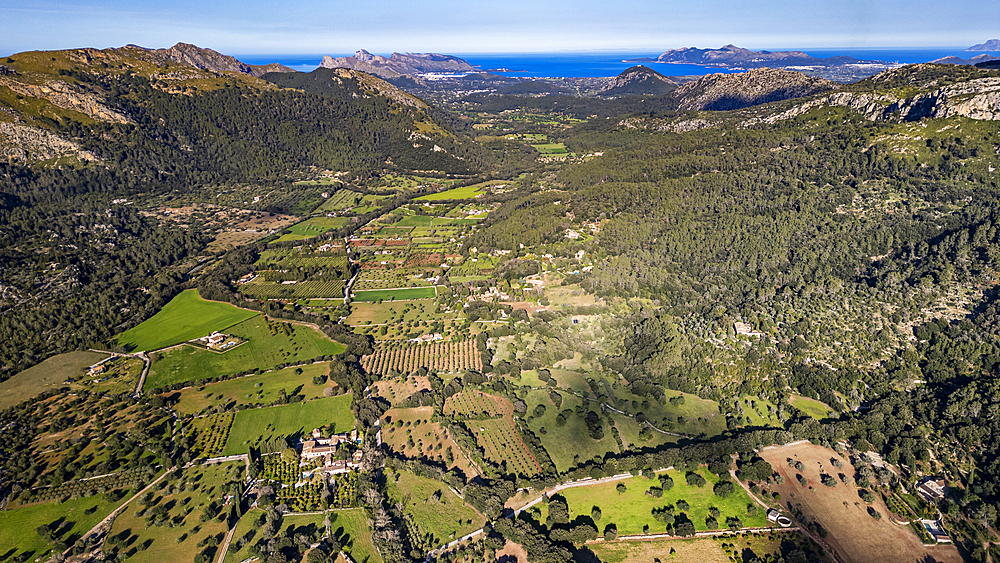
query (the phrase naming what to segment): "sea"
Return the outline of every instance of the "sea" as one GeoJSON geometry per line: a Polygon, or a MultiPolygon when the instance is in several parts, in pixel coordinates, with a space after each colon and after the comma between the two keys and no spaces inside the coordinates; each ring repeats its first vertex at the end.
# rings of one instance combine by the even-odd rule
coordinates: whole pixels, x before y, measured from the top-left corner
{"type": "MultiPolygon", "coordinates": [[[[606,52],[506,53],[453,53],[483,70],[510,77],[604,77],[615,76],[631,66],[643,64],[667,76],[698,76],[722,72],[737,72],[699,65],[625,62],[631,59],[647,58],[654,59],[663,52],[606,52]]],[[[818,58],[824,58],[843,55],[862,60],[871,60],[902,64],[927,62],[947,56],[954,56],[966,59],[984,53],[966,51],[966,47],[933,47],[895,48],[775,48],[768,51],[801,51],[818,58]]],[[[308,72],[317,69],[323,55],[257,55],[235,55],[238,59],[249,64],[264,64],[278,62],[301,72],[308,72]]],[[[329,53],[333,56],[352,56],[348,54],[329,53]]]]}

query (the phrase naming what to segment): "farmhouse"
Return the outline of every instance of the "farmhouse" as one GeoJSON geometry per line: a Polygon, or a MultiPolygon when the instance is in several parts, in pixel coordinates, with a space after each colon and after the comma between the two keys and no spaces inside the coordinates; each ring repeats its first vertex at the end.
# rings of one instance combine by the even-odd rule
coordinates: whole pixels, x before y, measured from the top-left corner
{"type": "Polygon", "coordinates": [[[102,364],[98,364],[96,365],[90,366],[89,371],[89,376],[96,376],[104,374],[107,368],[102,364]]]}
{"type": "Polygon", "coordinates": [[[918,494],[925,500],[932,503],[935,503],[943,499],[945,496],[946,481],[944,479],[929,477],[923,480],[918,484],[917,489],[918,494]]]}
{"type": "Polygon", "coordinates": [[[734,325],[735,332],[739,335],[742,335],[758,337],[762,336],[761,332],[753,330],[750,324],[740,322],[735,322],[734,325]]]}

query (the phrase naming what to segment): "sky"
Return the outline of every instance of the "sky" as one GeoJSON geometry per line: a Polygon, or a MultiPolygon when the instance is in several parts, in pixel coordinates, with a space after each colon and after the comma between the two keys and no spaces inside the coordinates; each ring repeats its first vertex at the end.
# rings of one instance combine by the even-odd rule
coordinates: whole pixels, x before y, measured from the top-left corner
{"type": "Polygon", "coordinates": [[[409,52],[478,53],[617,51],[653,54],[680,47],[716,48],[729,43],[752,49],[968,46],[1000,36],[1000,2],[993,0],[844,0],[803,2],[787,0],[443,0],[382,0],[377,2],[301,0],[287,3],[256,0],[175,0],[169,3],[155,0],[0,0],[0,56],[22,51],[91,47],[104,48],[133,44],[155,48],[186,42],[232,54],[349,54],[362,48],[374,53],[409,52]]]}

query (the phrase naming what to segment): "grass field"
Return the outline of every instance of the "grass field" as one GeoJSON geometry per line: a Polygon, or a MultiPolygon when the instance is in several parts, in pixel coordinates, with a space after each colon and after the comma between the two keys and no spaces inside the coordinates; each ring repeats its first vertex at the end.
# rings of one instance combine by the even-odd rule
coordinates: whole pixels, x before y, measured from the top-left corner
{"type": "Polygon", "coordinates": [[[648,563],[652,561],[660,561],[673,560],[684,562],[711,563],[731,563],[730,559],[720,546],[720,542],[714,539],[689,539],[683,540],[612,542],[592,544],[588,546],[602,563],[648,563]],[[672,551],[676,554],[671,556],[672,551]]]}
{"type": "Polygon", "coordinates": [[[675,510],[675,514],[682,512],[686,513],[698,531],[707,530],[706,522],[710,507],[717,507],[721,514],[718,519],[720,528],[725,528],[725,517],[739,517],[745,527],[767,526],[767,519],[762,507],[752,516],[747,514],[747,507],[753,502],[738,484],[728,498],[717,497],[713,492],[713,485],[720,479],[702,467],[696,471],[708,481],[704,487],[688,485],[685,479],[685,472],[673,470],[667,472],[674,481],[673,489],[663,491],[662,498],[655,498],[645,493],[652,486],[660,486],[660,481],[637,477],[590,486],[572,488],[560,492],[568,501],[571,520],[578,515],[590,516],[593,505],[599,506],[603,513],[602,519],[598,523],[601,529],[610,522],[616,524],[619,535],[643,534],[643,526],[648,525],[651,533],[664,531],[664,525],[653,517],[652,510],[675,504],[681,499],[690,504],[689,510],[675,510]],[[627,489],[622,495],[616,489],[618,483],[624,483],[627,489]]]}
{"type": "MultiPolygon", "coordinates": [[[[559,471],[563,472],[580,462],[588,460],[598,455],[602,456],[608,452],[618,453],[617,444],[602,416],[605,437],[598,441],[591,438],[584,418],[575,414],[566,417],[566,423],[560,427],[556,421],[560,411],[567,410],[573,411],[582,404],[581,398],[569,393],[562,393],[563,402],[558,408],[549,400],[549,390],[534,390],[529,393],[525,400],[528,408],[527,412],[532,414],[537,404],[545,404],[546,412],[540,417],[533,417],[528,420],[528,426],[539,439],[559,471]]],[[[595,403],[591,403],[593,409],[600,410],[595,403]]]]}
{"type": "Polygon", "coordinates": [[[377,290],[357,291],[353,293],[352,300],[368,302],[404,300],[427,299],[433,299],[436,295],[435,287],[418,287],[412,288],[377,290]]]}
{"type": "Polygon", "coordinates": [[[417,201],[433,201],[470,199],[482,194],[482,186],[466,186],[464,187],[454,188],[449,190],[416,198],[417,201]]]}
{"type": "Polygon", "coordinates": [[[13,376],[7,380],[0,383],[0,410],[16,405],[39,394],[49,388],[58,386],[69,378],[79,379],[85,376],[85,368],[107,357],[106,354],[87,352],[71,352],[54,356],[13,376]]]}
{"type": "Polygon", "coordinates": [[[333,341],[312,327],[271,320],[262,315],[258,315],[228,329],[227,333],[248,341],[223,353],[190,346],[179,347],[164,354],[151,357],[153,361],[146,383],[146,390],[171,384],[256,369],[268,369],[283,363],[291,363],[309,360],[326,355],[336,355],[347,349],[343,344],[333,341]]]}
{"type": "Polygon", "coordinates": [[[306,401],[280,406],[238,411],[222,455],[234,455],[247,453],[251,446],[258,448],[264,443],[275,438],[287,438],[292,436],[306,434],[318,427],[333,424],[336,432],[350,431],[354,425],[354,417],[351,407],[352,396],[348,394],[342,396],[306,401]]]}
{"type": "Polygon", "coordinates": [[[382,563],[382,559],[373,545],[371,540],[373,532],[369,524],[367,515],[362,508],[334,511],[331,524],[334,534],[340,539],[344,549],[356,563],[382,563]]]}
{"type": "Polygon", "coordinates": [[[102,494],[92,497],[70,500],[63,503],[52,502],[36,504],[15,509],[0,511],[0,560],[7,561],[14,560],[10,556],[23,556],[29,554],[25,559],[32,559],[49,551],[52,547],[41,540],[36,531],[37,527],[59,522],[66,527],[61,534],[54,534],[68,545],[78,539],[124,501],[127,496],[113,503],[107,502],[102,494]]]}
{"type": "Polygon", "coordinates": [[[328,381],[318,386],[312,382],[313,377],[326,375],[329,370],[329,363],[319,363],[243,377],[206,385],[201,388],[190,388],[175,392],[164,394],[170,396],[179,393],[179,400],[174,409],[183,414],[197,414],[212,406],[222,409],[251,407],[270,404],[279,398],[281,391],[285,390],[287,396],[302,395],[305,400],[320,398],[325,388],[336,386],[328,381]],[[295,373],[301,369],[300,375],[295,373]]]}
{"type": "Polygon", "coordinates": [[[285,234],[278,238],[276,242],[302,240],[315,237],[329,230],[342,227],[348,223],[351,219],[343,217],[314,217],[292,226],[288,228],[289,233],[285,234]]]}
{"type": "Polygon", "coordinates": [[[197,290],[191,289],[182,292],[170,301],[164,308],[151,318],[137,326],[124,332],[118,339],[119,343],[128,350],[139,350],[148,351],[158,349],[208,335],[215,331],[224,329],[259,314],[257,312],[240,309],[226,303],[206,301],[199,296],[197,290]]]}
{"type": "MultiPolygon", "coordinates": [[[[137,510],[143,505],[139,502],[131,505],[116,518],[109,536],[110,541],[120,537],[124,544],[120,551],[133,563],[161,563],[165,561],[193,561],[196,555],[205,548],[197,545],[206,538],[213,537],[221,542],[226,530],[226,524],[216,521],[214,517],[221,512],[221,508],[211,512],[211,519],[201,521],[201,515],[214,500],[220,508],[227,490],[225,485],[233,480],[243,481],[245,477],[244,463],[238,462],[195,467],[185,471],[179,479],[185,483],[184,491],[175,491],[173,487],[166,489],[154,489],[153,501],[149,506],[161,505],[168,508],[165,521],[171,525],[149,525],[146,515],[137,516],[137,510]]],[[[168,482],[171,486],[181,483],[171,477],[168,482]]]]}
{"type": "Polygon", "coordinates": [[[809,416],[818,420],[822,420],[828,418],[831,410],[825,403],[806,397],[798,395],[792,395],[789,401],[791,405],[805,413],[809,416]]]}
{"type": "Polygon", "coordinates": [[[483,527],[486,521],[485,517],[451,491],[446,484],[435,480],[418,476],[406,471],[388,475],[387,479],[390,498],[404,504],[418,530],[418,536],[426,548],[434,548],[483,527]]]}
{"type": "Polygon", "coordinates": [[[564,155],[568,153],[567,149],[563,143],[546,143],[542,144],[532,144],[531,146],[543,155],[564,155]]]}

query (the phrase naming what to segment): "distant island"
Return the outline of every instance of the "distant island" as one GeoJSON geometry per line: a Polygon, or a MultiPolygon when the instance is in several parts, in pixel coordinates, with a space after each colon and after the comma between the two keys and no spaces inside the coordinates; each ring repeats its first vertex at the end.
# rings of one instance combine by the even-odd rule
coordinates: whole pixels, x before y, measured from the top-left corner
{"type": "Polygon", "coordinates": [[[967,51],[1000,51],[1000,39],[990,39],[984,43],[975,45],[965,50],[967,51]]]}
{"type": "Polygon", "coordinates": [[[846,56],[838,56],[826,58],[818,58],[801,51],[753,51],[730,44],[717,49],[703,49],[692,47],[668,50],[655,59],[646,58],[636,59],[628,59],[623,62],[645,62],[675,64],[689,64],[730,70],[745,70],[759,68],[785,68],[840,81],[845,81],[871,75],[881,71],[900,66],[899,64],[874,60],[861,60],[846,56]]]}

